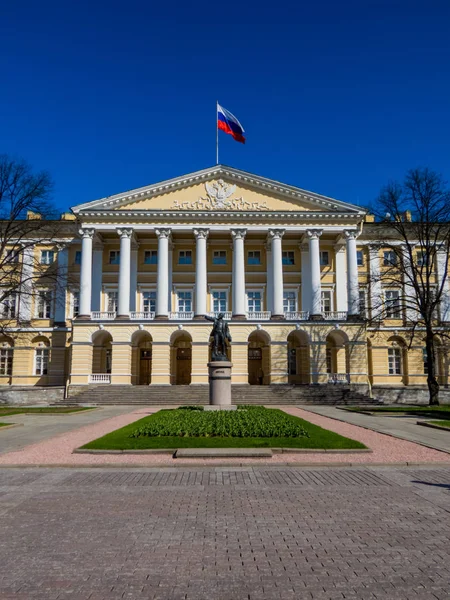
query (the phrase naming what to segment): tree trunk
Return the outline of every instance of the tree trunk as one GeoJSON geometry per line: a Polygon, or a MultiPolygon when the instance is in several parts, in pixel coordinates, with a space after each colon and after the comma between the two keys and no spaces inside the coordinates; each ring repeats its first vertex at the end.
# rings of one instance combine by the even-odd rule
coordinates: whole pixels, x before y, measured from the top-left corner
{"type": "Polygon", "coordinates": [[[426,337],[427,363],[427,382],[429,393],[429,405],[439,405],[439,384],[436,378],[436,358],[434,346],[434,335],[433,331],[427,330],[426,337]]]}

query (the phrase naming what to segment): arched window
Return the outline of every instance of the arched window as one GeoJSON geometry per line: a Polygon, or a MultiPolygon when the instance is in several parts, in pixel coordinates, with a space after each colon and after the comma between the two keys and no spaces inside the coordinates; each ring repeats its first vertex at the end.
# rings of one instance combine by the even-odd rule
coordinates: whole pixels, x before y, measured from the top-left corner
{"type": "Polygon", "coordinates": [[[13,358],[13,354],[12,341],[8,340],[4,340],[0,342],[0,376],[12,376],[13,358]]]}
{"type": "Polygon", "coordinates": [[[402,349],[398,347],[392,347],[388,349],[388,363],[389,375],[402,375],[403,370],[402,357],[402,349]]]}

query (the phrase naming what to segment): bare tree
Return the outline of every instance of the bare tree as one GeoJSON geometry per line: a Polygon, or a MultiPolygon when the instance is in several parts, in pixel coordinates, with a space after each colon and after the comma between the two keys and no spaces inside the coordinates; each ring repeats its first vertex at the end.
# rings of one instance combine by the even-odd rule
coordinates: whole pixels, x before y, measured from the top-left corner
{"type": "Polygon", "coordinates": [[[48,260],[39,260],[34,250],[36,246],[54,244],[61,226],[61,221],[57,220],[50,201],[50,196],[53,185],[50,175],[46,172],[33,173],[32,168],[23,160],[3,154],[0,158],[0,332],[8,332],[31,319],[31,304],[37,293],[37,285],[45,285],[54,289],[57,278],[57,265],[48,260]]]}
{"type": "MultiPolygon", "coordinates": [[[[430,404],[439,404],[439,384],[437,380],[435,337],[438,333],[441,337],[449,334],[446,322],[450,321],[448,267],[450,248],[450,192],[440,175],[426,168],[418,168],[408,172],[403,183],[391,183],[381,190],[374,211],[378,222],[367,229],[375,243],[385,251],[381,267],[371,268],[370,286],[378,286],[378,300],[372,308],[371,322],[380,324],[383,320],[402,317],[405,325],[409,328],[409,346],[417,335],[424,339],[426,350],[427,380],[430,404]],[[397,292],[383,295],[381,289],[390,287],[399,290],[398,297],[397,292]]],[[[370,258],[379,264],[379,256],[370,258]]]]}

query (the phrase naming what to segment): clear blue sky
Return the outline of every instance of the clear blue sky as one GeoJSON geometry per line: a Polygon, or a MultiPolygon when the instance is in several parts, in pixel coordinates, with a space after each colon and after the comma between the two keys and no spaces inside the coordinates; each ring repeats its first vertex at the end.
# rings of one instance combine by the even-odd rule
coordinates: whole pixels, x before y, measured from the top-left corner
{"type": "Polygon", "coordinates": [[[450,2],[446,0],[379,0],[295,2],[232,2],[175,2],[79,0],[74,2],[24,0],[2,3],[0,14],[0,151],[25,157],[35,168],[48,168],[55,181],[55,202],[62,211],[70,206],[211,166],[215,163],[215,99],[237,116],[246,130],[247,142],[244,146],[220,132],[220,162],[350,202],[368,205],[388,180],[401,178],[409,167],[428,166],[450,179],[450,2]]]}

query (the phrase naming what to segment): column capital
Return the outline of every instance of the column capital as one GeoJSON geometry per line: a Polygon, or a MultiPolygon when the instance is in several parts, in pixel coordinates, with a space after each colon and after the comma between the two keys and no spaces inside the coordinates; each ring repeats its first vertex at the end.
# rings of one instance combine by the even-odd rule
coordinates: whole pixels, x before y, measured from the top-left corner
{"type": "Polygon", "coordinates": [[[231,235],[233,239],[240,239],[244,240],[247,233],[247,229],[231,229],[231,235]]]}
{"type": "Polygon", "coordinates": [[[277,239],[281,239],[284,235],[286,230],[284,229],[269,229],[268,232],[268,239],[270,240],[277,239]]]}
{"type": "Polygon", "coordinates": [[[169,228],[163,228],[159,229],[157,229],[156,228],[155,233],[158,238],[165,238],[169,239],[171,236],[172,230],[169,228]]]}
{"type": "Polygon", "coordinates": [[[93,239],[95,235],[96,232],[94,228],[82,228],[79,230],[79,234],[83,237],[81,238],[93,239]]]}
{"type": "Polygon", "coordinates": [[[207,239],[209,234],[209,229],[207,228],[201,228],[197,229],[197,228],[193,230],[194,235],[196,239],[207,239]]]}
{"type": "Polygon", "coordinates": [[[306,230],[306,236],[310,239],[318,239],[322,235],[323,231],[322,229],[310,229],[306,230]]]}
{"type": "Polygon", "coordinates": [[[118,234],[121,238],[125,238],[132,239],[134,232],[133,228],[117,228],[116,230],[118,234]]]}
{"type": "Polygon", "coordinates": [[[359,238],[360,232],[356,230],[347,230],[347,229],[343,231],[344,235],[344,236],[347,240],[350,239],[354,239],[356,240],[358,236],[359,238]]]}

